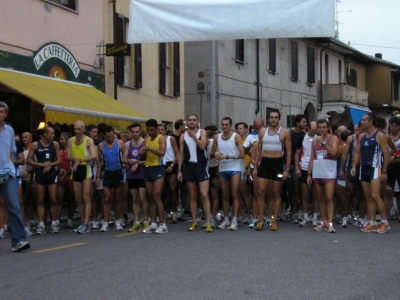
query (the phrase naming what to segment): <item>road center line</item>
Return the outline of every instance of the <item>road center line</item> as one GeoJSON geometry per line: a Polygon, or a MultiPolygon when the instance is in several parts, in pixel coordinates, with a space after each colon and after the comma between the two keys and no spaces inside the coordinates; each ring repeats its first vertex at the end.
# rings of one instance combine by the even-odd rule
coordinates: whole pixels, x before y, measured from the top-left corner
{"type": "Polygon", "coordinates": [[[132,232],[121,234],[115,236],[117,237],[122,237],[136,234],[141,233],[142,233],[142,231],[138,231],[136,232],[132,232]]]}
{"type": "Polygon", "coordinates": [[[79,246],[87,244],[88,243],[84,242],[82,243],[78,243],[72,244],[56,247],[40,250],[35,251],[32,253],[41,253],[57,250],[79,246]]]}

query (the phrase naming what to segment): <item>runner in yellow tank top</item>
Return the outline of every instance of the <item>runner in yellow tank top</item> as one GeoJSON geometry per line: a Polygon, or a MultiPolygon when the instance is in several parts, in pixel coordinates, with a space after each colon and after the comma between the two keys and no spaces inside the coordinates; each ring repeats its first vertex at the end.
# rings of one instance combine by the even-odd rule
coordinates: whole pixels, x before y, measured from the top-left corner
{"type": "MultiPolygon", "coordinates": [[[[147,167],[153,167],[162,165],[162,158],[163,156],[164,155],[160,156],[153,152],[148,150],[146,154],[145,165],[147,167]]],[[[160,146],[159,141],[162,136],[163,135],[157,134],[153,141],[151,137],[147,140],[145,144],[145,148],[150,149],[152,149],[158,151],[160,150],[160,146]]]]}
{"type": "Polygon", "coordinates": [[[161,198],[161,194],[164,182],[165,172],[165,167],[161,163],[161,162],[166,150],[166,140],[164,136],[158,134],[157,129],[158,122],[154,119],[151,119],[146,122],[146,129],[150,137],[146,140],[145,145],[140,151],[141,154],[146,154],[145,165],[146,166],[143,179],[145,181],[145,185],[151,219],[151,225],[143,230],[144,233],[160,233],[158,234],[168,233],[167,227],[165,221],[164,206],[161,198]],[[156,220],[157,212],[160,220],[160,226],[157,225],[156,220]]]}
{"type": "Polygon", "coordinates": [[[92,181],[92,170],[89,162],[97,158],[97,154],[93,139],[89,137],[84,136],[85,124],[81,121],[76,121],[74,124],[74,129],[75,137],[68,140],[68,152],[67,161],[73,162],[72,173],[73,187],[79,213],[81,217],[82,223],[74,232],[81,233],[89,233],[89,222],[91,210],[91,200],[90,193],[92,181]]]}

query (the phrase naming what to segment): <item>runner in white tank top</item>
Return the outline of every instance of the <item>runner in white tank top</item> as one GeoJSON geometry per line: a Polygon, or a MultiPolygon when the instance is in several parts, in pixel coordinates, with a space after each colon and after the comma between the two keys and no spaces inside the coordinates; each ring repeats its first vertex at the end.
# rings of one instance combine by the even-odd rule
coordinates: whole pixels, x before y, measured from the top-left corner
{"type": "Polygon", "coordinates": [[[292,146],[290,133],[287,129],[280,127],[280,111],[277,109],[272,109],[268,115],[268,120],[271,125],[267,128],[262,128],[259,133],[259,140],[256,161],[260,162],[258,168],[255,169],[253,175],[258,181],[258,187],[259,185],[257,200],[259,215],[259,222],[256,228],[258,231],[264,229],[264,217],[263,215],[265,203],[265,196],[267,187],[270,180],[273,182],[273,211],[268,211],[268,218],[272,218],[271,231],[277,231],[277,221],[281,206],[281,190],[283,181],[287,179],[289,175],[289,169],[283,170],[283,149],[286,153],[286,166],[290,167],[291,159],[292,146]]]}
{"type": "Polygon", "coordinates": [[[221,120],[222,133],[216,138],[214,140],[213,148],[210,155],[218,159],[220,163],[219,166],[220,184],[222,192],[222,200],[225,219],[217,228],[226,229],[229,227],[229,230],[236,231],[238,227],[237,224],[237,218],[239,214],[239,191],[240,175],[241,168],[239,159],[244,158],[244,150],[240,136],[231,131],[232,125],[232,121],[230,117],[226,117],[221,120]],[[229,217],[229,197],[231,193],[233,201],[233,214],[232,224],[230,224],[229,217]]]}
{"type": "Polygon", "coordinates": [[[165,189],[162,197],[165,204],[165,210],[167,213],[167,219],[171,219],[175,224],[177,221],[176,216],[173,220],[173,214],[176,210],[177,203],[177,199],[175,191],[177,183],[177,176],[179,152],[176,140],[174,137],[166,135],[166,125],[162,123],[157,126],[158,133],[162,135],[166,138],[166,151],[162,159],[165,170],[166,178],[165,176],[164,185],[165,189]]]}

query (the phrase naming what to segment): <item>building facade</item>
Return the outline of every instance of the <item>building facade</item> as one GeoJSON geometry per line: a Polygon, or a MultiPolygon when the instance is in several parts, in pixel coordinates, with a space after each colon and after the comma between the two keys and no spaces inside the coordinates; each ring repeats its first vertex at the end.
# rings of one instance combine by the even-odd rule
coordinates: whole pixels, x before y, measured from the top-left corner
{"type": "MultiPolygon", "coordinates": [[[[183,43],[155,43],[153,44],[141,44],[129,45],[131,55],[117,58],[102,55],[105,65],[105,90],[108,95],[144,114],[149,118],[153,118],[160,122],[164,122],[171,130],[173,121],[184,117],[184,50],[183,43]]],[[[129,22],[135,22],[129,19],[130,1],[126,0],[109,1],[103,0],[103,44],[116,43],[122,43],[126,41],[129,22]],[[116,28],[113,27],[113,21],[115,16],[116,28]]]]}
{"type": "MultiPolygon", "coordinates": [[[[369,91],[387,104],[393,103],[398,85],[398,80],[393,69],[398,69],[395,64],[381,61],[366,55],[332,38],[315,38],[311,39],[272,39],[216,41],[216,107],[217,125],[224,116],[231,116],[234,122],[244,121],[250,124],[256,118],[266,119],[268,110],[272,108],[281,109],[281,125],[293,128],[294,115],[301,113],[306,115],[310,121],[319,118],[329,118],[333,124],[350,124],[357,119],[356,115],[370,111],[369,91]]],[[[191,42],[185,44],[185,114],[198,113],[202,123],[206,125],[211,123],[210,113],[211,109],[210,81],[211,69],[211,42],[191,42]]]]}

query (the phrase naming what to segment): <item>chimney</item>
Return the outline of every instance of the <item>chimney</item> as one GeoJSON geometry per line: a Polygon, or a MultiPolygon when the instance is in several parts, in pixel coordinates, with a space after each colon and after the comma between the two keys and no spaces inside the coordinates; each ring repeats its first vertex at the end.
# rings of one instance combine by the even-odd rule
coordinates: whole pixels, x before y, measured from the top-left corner
{"type": "Polygon", "coordinates": [[[382,53],[376,53],[375,56],[376,58],[381,59],[382,59],[382,53]]]}

